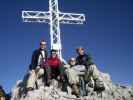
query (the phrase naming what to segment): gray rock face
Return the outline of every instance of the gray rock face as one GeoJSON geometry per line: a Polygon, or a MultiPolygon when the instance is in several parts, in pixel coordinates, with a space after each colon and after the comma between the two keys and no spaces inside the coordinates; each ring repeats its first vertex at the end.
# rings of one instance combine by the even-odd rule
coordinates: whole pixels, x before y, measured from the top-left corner
{"type": "Polygon", "coordinates": [[[16,85],[13,87],[12,92],[12,96],[11,100],[133,100],[133,88],[128,86],[123,86],[118,84],[114,84],[111,80],[109,75],[105,73],[100,72],[100,76],[103,81],[105,86],[105,90],[103,92],[99,93],[94,91],[93,88],[89,87],[87,87],[88,93],[88,95],[83,97],[76,98],[76,96],[72,95],[71,94],[71,90],[72,89],[68,88],[68,93],[64,92],[61,91],[59,87],[58,89],[58,82],[54,80],[51,80],[54,82],[49,86],[51,87],[45,87],[42,85],[39,86],[39,89],[25,93],[25,89],[24,88],[25,84],[24,80],[17,81],[16,85]]]}

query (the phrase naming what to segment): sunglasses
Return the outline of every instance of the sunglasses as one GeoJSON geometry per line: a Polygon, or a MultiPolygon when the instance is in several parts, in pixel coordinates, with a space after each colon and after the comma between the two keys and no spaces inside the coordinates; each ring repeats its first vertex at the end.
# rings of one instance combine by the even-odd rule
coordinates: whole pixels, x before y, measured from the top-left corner
{"type": "Polygon", "coordinates": [[[46,45],[41,43],[40,43],[40,45],[46,45]]]}
{"type": "Polygon", "coordinates": [[[54,53],[50,53],[53,54],[58,54],[56,52],[52,52],[54,53]]]}
{"type": "Polygon", "coordinates": [[[76,62],[76,60],[70,60],[70,62],[76,62]]]}

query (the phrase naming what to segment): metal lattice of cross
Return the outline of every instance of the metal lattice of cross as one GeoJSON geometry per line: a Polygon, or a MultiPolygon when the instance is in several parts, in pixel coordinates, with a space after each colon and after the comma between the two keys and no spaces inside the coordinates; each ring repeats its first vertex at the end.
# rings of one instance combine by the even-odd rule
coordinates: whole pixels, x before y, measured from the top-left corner
{"type": "Polygon", "coordinates": [[[60,34],[60,24],[83,24],[83,23],[85,20],[85,16],[84,14],[68,13],[63,13],[59,11],[58,6],[58,0],[49,0],[49,10],[48,12],[38,11],[22,11],[22,17],[24,22],[32,22],[47,23],[50,25],[50,31],[51,45],[51,49],[54,49],[58,51],[58,54],[61,60],[63,59],[62,56],[62,51],[61,53],[62,48],[60,34]]]}

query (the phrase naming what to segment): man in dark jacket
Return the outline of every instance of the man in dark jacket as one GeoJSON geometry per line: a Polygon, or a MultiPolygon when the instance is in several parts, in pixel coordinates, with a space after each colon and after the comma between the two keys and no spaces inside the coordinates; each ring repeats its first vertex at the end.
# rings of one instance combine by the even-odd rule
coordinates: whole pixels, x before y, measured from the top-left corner
{"type": "Polygon", "coordinates": [[[91,82],[91,84],[94,88],[94,90],[100,90],[101,88],[102,92],[105,88],[102,80],[100,76],[100,73],[95,64],[93,63],[92,58],[85,53],[84,48],[80,47],[76,49],[76,51],[78,55],[77,59],[76,60],[78,65],[84,65],[86,68],[86,73],[84,77],[85,82],[91,82]]]}
{"type": "Polygon", "coordinates": [[[40,66],[42,66],[42,61],[46,59],[48,54],[45,48],[46,48],[46,43],[43,39],[40,43],[40,45],[38,49],[33,52],[32,57],[31,63],[29,68],[30,69],[29,74],[29,76],[27,82],[27,90],[33,90],[35,86],[35,83],[36,81],[39,77],[44,75],[44,69],[40,66]]]}
{"type": "Polygon", "coordinates": [[[37,69],[35,68],[41,66],[43,59],[47,58],[48,54],[46,49],[45,51],[46,45],[46,43],[43,39],[40,43],[40,45],[39,49],[37,49],[33,52],[32,57],[31,63],[30,66],[30,70],[35,69],[37,69]]]}
{"type": "Polygon", "coordinates": [[[84,65],[86,68],[87,70],[89,66],[93,64],[94,64],[91,57],[85,53],[84,48],[80,47],[76,49],[76,51],[78,55],[76,59],[77,65],[84,65]]]}

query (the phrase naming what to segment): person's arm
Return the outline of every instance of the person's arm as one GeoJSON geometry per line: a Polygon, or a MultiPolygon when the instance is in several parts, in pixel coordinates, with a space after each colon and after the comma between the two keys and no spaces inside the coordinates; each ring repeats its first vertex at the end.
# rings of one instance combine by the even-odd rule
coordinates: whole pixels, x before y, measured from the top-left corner
{"type": "Polygon", "coordinates": [[[92,56],[91,55],[87,55],[87,64],[86,62],[87,66],[94,64],[93,61],[92,56]]]}
{"type": "Polygon", "coordinates": [[[49,59],[47,58],[45,59],[44,59],[42,63],[43,67],[50,65],[49,64],[49,59]]]}
{"type": "Polygon", "coordinates": [[[48,53],[46,49],[45,52],[45,59],[48,58],[48,53]]]}
{"type": "Polygon", "coordinates": [[[78,56],[76,59],[76,65],[80,65],[79,58],[78,56]]]}
{"type": "Polygon", "coordinates": [[[31,71],[33,69],[35,69],[37,61],[36,63],[36,59],[37,51],[35,50],[32,55],[32,57],[30,67],[31,71]]]}

